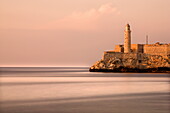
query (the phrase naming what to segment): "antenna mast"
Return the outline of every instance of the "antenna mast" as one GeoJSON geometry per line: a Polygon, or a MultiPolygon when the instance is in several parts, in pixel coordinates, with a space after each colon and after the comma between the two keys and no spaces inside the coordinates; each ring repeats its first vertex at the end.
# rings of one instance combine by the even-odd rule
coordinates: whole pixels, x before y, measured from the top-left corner
{"type": "Polygon", "coordinates": [[[148,35],[146,35],[146,44],[148,44],[148,35]]]}

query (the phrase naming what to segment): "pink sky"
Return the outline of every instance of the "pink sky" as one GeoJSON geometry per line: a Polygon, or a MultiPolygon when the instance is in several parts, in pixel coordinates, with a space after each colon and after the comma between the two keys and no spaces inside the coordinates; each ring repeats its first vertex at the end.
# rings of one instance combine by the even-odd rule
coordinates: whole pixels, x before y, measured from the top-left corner
{"type": "Polygon", "coordinates": [[[159,41],[163,43],[170,43],[170,21],[169,23],[170,18],[169,14],[170,10],[169,3],[170,5],[170,0],[60,0],[0,0],[0,16],[1,14],[0,23],[0,66],[89,66],[101,58],[103,51],[113,49],[116,44],[123,44],[123,34],[125,25],[127,22],[131,25],[132,33],[132,43],[145,43],[145,36],[149,34],[149,42],[152,43],[159,41]]]}

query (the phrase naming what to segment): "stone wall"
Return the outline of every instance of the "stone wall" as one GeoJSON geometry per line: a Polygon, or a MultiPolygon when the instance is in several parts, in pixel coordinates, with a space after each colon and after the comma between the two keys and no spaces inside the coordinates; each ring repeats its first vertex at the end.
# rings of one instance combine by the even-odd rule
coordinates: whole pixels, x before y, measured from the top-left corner
{"type": "Polygon", "coordinates": [[[170,54],[170,48],[169,50],[170,46],[169,44],[161,44],[157,43],[159,44],[154,44],[144,45],[144,52],[145,54],[156,55],[160,55],[166,58],[168,57],[168,54],[170,54]]]}
{"type": "Polygon", "coordinates": [[[114,52],[106,51],[105,53],[104,51],[103,60],[107,61],[111,59],[112,58],[121,58],[122,60],[123,56],[124,53],[120,52],[114,52]]]}
{"type": "Polygon", "coordinates": [[[102,59],[94,64],[91,68],[92,69],[114,69],[122,67],[127,68],[133,68],[144,69],[151,68],[166,67],[170,67],[170,63],[169,59],[166,58],[160,55],[153,55],[141,53],[126,53],[114,52],[109,51],[105,52],[102,59]]]}
{"type": "Polygon", "coordinates": [[[168,46],[167,50],[168,48],[168,50],[167,54],[170,55],[170,46],[168,46]]]}
{"type": "MultiPolygon", "coordinates": [[[[143,53],[143,48],[144,44],[131,44],[131,49],[132,51],[130,52],[137,53],[143,53]]],[[[114,49],[114,52],[124,52],[124,45],[116,45],[114,49]]]]}
{"type": "Polygon", "coordinates": [[[134,53],[128,53],[114,52],[108,51],[104,53],[103,57],[104,58],[94,64],[91,68],[92,69],[112,69],[122,67],[134,68],[138,68],[139,67],[138,62],[138,54],[134,53]]]}
{"type": "Polygon", "coordinates": [[[131,44],[131,48],[133,53],[143,53],[143,44],[131,44]]]}
{"type": "Polygon", "coordinates": [[[113,52],[105,52],[103,58],[104,61],[107,62],[113,60],[117,60],[115,59],[119,60],[118,59],[122,61],[123,62],[123,66],[128,67],[139,68],[140,63],[142,63],[142,61],[144,58],[144,54],[142,53],[127,53],[113,52]]]}
{"type": "Polygon", "coordinates": [[[116,45],[114,49],[114,52],[124,52],[124,46],[122,45],[116,45]]]}

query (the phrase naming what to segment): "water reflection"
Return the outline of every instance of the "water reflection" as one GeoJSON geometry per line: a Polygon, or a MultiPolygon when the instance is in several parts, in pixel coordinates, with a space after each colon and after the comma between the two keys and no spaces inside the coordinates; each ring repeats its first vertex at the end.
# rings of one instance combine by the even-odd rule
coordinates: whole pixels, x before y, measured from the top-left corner
{"type": "Polygon", "coordinates": [[[5,72],[5,71],[1,73],[0,83],[0,96],[1,98],[0,103],[0,107],[1,113],[170,113],[169,105],[170,106],[170,74],[157,74],[127,73],[102,73],[76,72],[28,72],[5,72]]]}

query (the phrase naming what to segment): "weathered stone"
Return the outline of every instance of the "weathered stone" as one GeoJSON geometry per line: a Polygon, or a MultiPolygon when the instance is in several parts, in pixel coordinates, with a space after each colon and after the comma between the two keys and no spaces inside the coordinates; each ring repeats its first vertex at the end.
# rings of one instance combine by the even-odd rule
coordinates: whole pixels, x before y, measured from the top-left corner
{"type": "Polygon", "coordinates": [[[99,61],[94,64],[91,68],[92,69],[113,69],[122,67],[135,68],[140,68],[144,69],[149,68],[168,67],[170,67],[170,63],[169,60],[160,55],[152,55],[144,54],[144,53],[142,54],[143,58],[141,61],[141,62],[140,64],[136,53],[129,53],[125,55],[121,54],[117,55],[117,53],[113,53],[110,55],[105,55],[107,54],[111,54],[109,53],[105,53],[105,54],[102,60],[99,61]],[[119,59],[118,57],[119,55],[119,59]]]}

